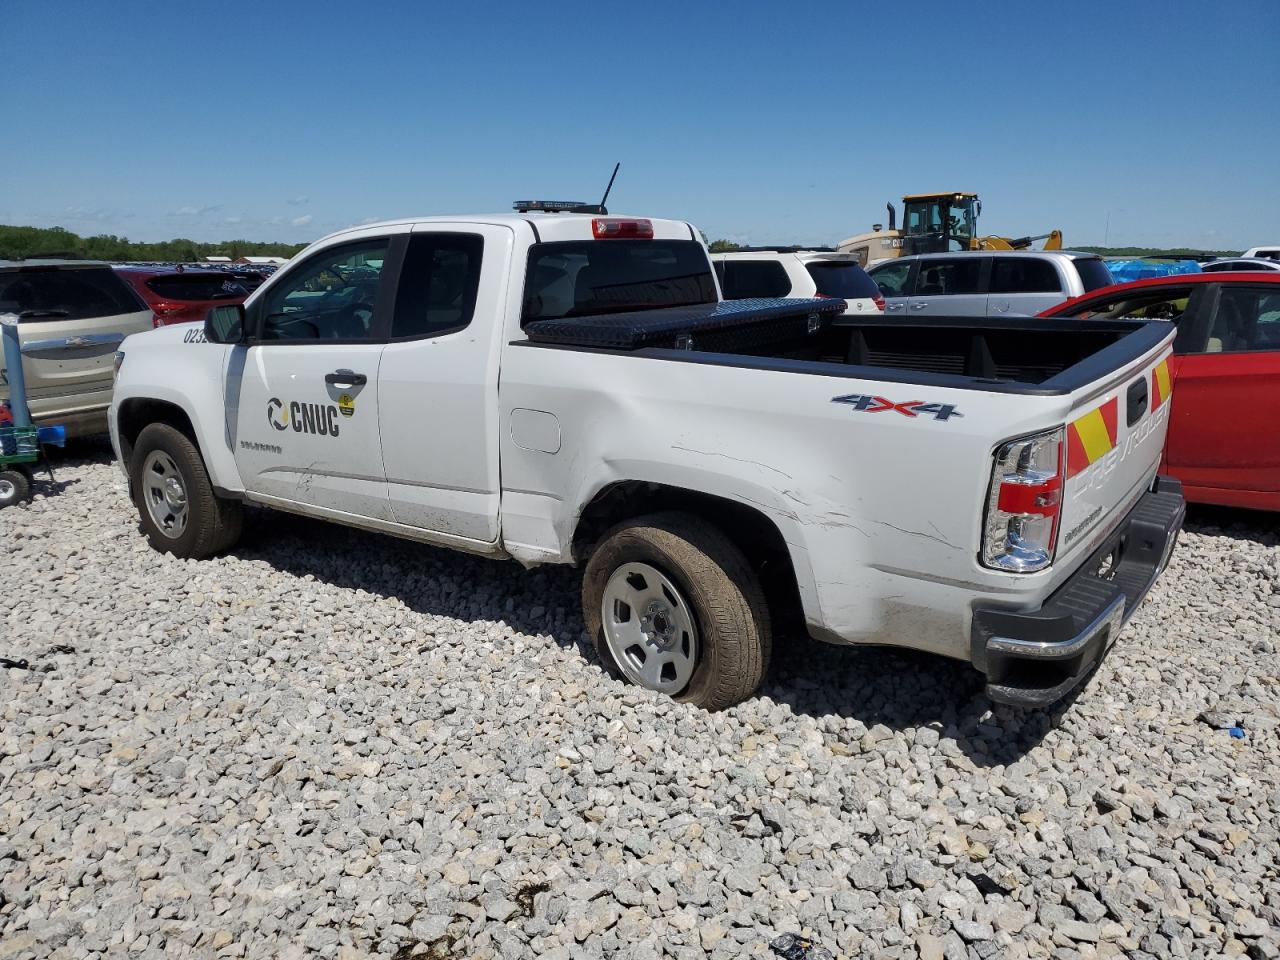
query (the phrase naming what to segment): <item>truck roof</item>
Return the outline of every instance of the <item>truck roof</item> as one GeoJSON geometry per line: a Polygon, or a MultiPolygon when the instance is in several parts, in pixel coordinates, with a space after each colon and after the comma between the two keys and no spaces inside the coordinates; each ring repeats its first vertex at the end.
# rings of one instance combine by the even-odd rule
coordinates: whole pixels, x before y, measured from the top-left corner
{"type": "Polygon", "coordinates": [[[593,239],[591,220],[596,219],[623,220],[647,219],[652,225],[655,239],[700,239],[696,230],[687,222],[675,220],[611,213],[606,216],[592,214],[531,212],[525,213],[512,213],[408,217],[351,226],[327,235],[321,240],[388,227],[423,224],[452,224],[467,223],[506,226],[516,229],[521,225],[532,225],[540,242],[593,239]]]}

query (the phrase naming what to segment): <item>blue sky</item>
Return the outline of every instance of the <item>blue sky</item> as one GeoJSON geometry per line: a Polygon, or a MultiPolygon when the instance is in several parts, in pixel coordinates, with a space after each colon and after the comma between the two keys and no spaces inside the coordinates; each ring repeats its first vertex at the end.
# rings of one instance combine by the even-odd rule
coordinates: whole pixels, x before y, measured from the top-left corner
{"type": "Polygon", "coordinates": [[[983,231],[1018,235],[1062,227],[1070,244],[1186,245],[1230,249],[1280,240],[1280,110],[1276,105],[1275,63],[1280,41],[1280,2],[977,3],[642,3],[214,2],[2,0],[0,105],[8,128],[0,171],[0,221],[156,240],[174,237],[302,241],[362,220],[405,215],[505,211],[517,197],[596,200],[616,159],[624,163],[609,206],[616,211],[691,219],[709,235],[747,242],[831,243],[884,219],[884,202],[925,190],[976,189],[984,199],[983,231]]]}

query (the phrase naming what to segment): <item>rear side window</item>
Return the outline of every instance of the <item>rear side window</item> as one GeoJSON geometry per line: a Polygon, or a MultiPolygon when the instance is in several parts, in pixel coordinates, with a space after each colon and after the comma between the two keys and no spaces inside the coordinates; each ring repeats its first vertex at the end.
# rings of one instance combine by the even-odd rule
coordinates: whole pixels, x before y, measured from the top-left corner
{"type": "Polygon", "coordinates": [[[438,233],[416,234],[411,236],[401,271],[392,329],[392,339],[432,336],[465,328],[472,319],[478,290],[484,238],[473,234],[438,233]]]}
{"type": "Polygon", "coordinates": [[[1244,287],[1223,287],[1212,322],[1206,352],[1236,352],[1280,350],[1280,294],[1268,289],[1244,287]]]}
{"type": "Polygon", "coordinates": [[[527,271],[522,318],[524,322],[717,302],[717,296],[711,265],[701,244],[694,241],[660,240],[609,240],[538,243],[531,247],[527,271]]]}
{"type": "Polygon", "coordinates": [[[995,258],[990,287],[991,293],[1007,294],[1030,293],[1052,293],[1061,292],[1061,284],[1056,270],[1050,262],[1033,258],[1009,257],[995,258]]]}
{"type": "Polygon", "coordinates": [[[242,299],[248,296],[249,290],[233,277],[204,274],[175,274],[152,277],[145,285],[157,295],[164,299],[174,301],[202,301],[226,299],[242,299]]]}
{"type": "Polygon", "coordinates": [[[1111,285],[1114,281],[1104,261],[1099,258],[1089,258],[1072,261],[1081,279],[1084,291],[1087,292],[1111,285]]]}
{"type": "Polygon", "coordinates": [[[22,321],[39,322],[64,319],[77,320],[133,313],[146,309],[137,296],[109,267],[96,268],[50,269],[33,269],[0,274],[0,312],[17,313],[22,321]]]}
{"type": "Polygon", "coordinates": [[[915,292],[916,296],[973,294],[980,292],[980,284],[982,257],[964,257],[951,260],[922,260],[919,265],[919,275],[915,292]]]}
{"type": "Polygon", "coordinates": [[[786,297],[791,291],[791,282],[782,264],[773,260],[748,260],[735,259],[724,261],[723,285],[725,299],[741,299],[786,297]]]}
{"type": "Polygon", "coordinates": [[[818,293],[825,296],[848,299],[864,299],[873,298],[879,295],[879,288],[861,267],[851,262],[833,261],[817,261],[806,263],[806,269],[815,282],[818,293]]]}

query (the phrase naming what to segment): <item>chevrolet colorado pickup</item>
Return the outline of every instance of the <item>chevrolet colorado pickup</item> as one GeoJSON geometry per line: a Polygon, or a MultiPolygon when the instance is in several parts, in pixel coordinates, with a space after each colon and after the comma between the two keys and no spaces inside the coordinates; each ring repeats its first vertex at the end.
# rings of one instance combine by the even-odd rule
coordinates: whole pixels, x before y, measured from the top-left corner
{"type": "Polygon", "coordinates": [[[606,215],[601,211],[413,219],[350,228],[314,243],[241,304],[215,307],[203,326],[171,326],[130,337],[122,346],[110,418],[110,434],[150,544],[180,557],[208,557],[236,542],[245,502],[522,563],[583,564],[583,619],[607,668],[631,682],[715,710],[752,696],[765,675],[778,616],[796,610],[812,636],[836,643],[908,646],[965,661],[985,673],[991,698],[1024,706],[1054,702],[1089,675],[1169,558],[1185,509],[1177,483],[1155,475],[1169,416],[1165,369],[1174,329],[1158,322],[842,317],[843,300],[722,300],[704,243],[687,222],[606,215]]]}

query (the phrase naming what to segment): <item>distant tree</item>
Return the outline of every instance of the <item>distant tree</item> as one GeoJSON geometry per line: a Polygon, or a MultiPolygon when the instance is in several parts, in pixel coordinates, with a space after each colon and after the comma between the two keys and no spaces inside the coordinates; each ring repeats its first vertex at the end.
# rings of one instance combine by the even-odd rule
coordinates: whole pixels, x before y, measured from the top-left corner
{"type": "Polygon", "coordinates": [[[151,243],[130,241],[126,238],[108,234],[82,237],[61,227],[41,228],[22,226],[0,225],[0,259],[21,259],[50,253],[119,262],[137,261],[196,262],[210,255],[228,255],[233,257],[250,254],[291,257],[306,245],[238,240],[224,243],[199,243],[183,238],[151,243]]]}
{"type": "Polygon", "coordinates": [[[710,252],[729,252],[741,249],[741,245],[726,239],[719,239],[712,241],[709,245],[710,252]]]}

